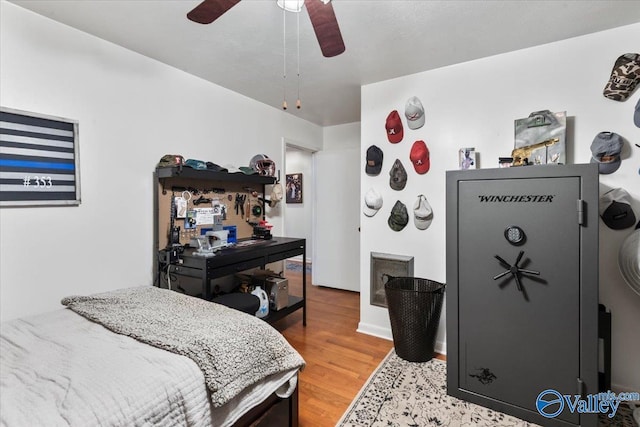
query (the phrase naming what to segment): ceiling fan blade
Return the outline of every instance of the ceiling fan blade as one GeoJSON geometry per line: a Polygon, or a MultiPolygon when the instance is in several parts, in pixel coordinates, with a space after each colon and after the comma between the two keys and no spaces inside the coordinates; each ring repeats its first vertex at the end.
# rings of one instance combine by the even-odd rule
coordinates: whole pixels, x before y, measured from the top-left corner
{"type": "Polygon", "coordinates": [[[187,14],[188,19],[197,23],[204,24],[210,24],[238,3],[241,0],[205,0],[187,14]]]}
{"type": "Polygon", "coordinates": [[[339,55],[345,51],[345,46],[331,2],[325,4],[320,0],[305,0],[305,4],[313,27],[324,57],[331,57],[339,55]]]}

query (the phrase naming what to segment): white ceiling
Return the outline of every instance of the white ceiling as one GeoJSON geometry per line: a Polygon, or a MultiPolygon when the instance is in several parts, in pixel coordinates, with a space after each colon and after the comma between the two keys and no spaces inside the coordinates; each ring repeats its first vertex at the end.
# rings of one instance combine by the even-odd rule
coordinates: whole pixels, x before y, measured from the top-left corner
{"type": "MultiPolygon", "coordinates": [[[[640,1],[583,0],[555,1],[473,0],[469,1],[333,0],[333,5],[346,46],[346,52],[334,58],[324,58],[321,54],[305,8],[301,14],[286,13],[286,61],[287,65],[286,94],[290,113],[322,126],[360,121],[360,86],[366,84],[617,27],[640,21],[640,1]],[[296,21],[300,17],[300,95],[303,107],[296,111],[297,86],[296,21]]],[[[201,1],[194,0],[10,0],[15,4],[185,71],[276,108],[281,108],[285,86],[283,76],[283,13],[272,0],[243,0],[210,25],[195,24],[186,18],[186,14],[201,1]]]]}

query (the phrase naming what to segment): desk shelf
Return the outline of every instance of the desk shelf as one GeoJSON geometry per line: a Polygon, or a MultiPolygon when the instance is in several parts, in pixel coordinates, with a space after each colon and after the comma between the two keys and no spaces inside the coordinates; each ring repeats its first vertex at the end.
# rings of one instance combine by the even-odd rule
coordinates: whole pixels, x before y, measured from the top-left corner
{"type": "Polygon", "coordinates": [[[271,310],[270,308],[269,314],[262,319],[271,324],[302,308],[304,311],[305,305],[303,298],[301,297],[289,295],[288,298],[288,306],[277,311],[271,310]]]}

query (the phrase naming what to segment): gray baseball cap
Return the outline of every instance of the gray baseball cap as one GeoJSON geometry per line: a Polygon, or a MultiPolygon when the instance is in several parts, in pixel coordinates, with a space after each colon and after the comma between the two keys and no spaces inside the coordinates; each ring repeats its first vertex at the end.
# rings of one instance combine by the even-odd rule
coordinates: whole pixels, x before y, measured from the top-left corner
{"type": "Polygon", "coordinates": [[[418,197],[414,205],[414,223],[417,229],[424,230],[428,228],[431,224],[433,217],[433,213],[432,209],[425,196],[421,194],[418,197]]]}
{"type": "Polygon", "coordinates": [[[599,132],[590,146],[592,154],[591,163],[598,163],[599,171],[600,174],[610,174],[616,171],[619,167],[621,163],[620,153],[622,152],[623,142],[621,136],[613,132],[599,132]]]}
{"type": "Polygon", "coordinates": [[[408,212],[406,207],[403,203],[398,200],[393,207],[390,215],[388,219],[388,224],[391,229],[395,231],[401,231],[408,223],[409,219],[408,212]]]}
{"type": "Polygon", "coordinates": [[[635,107],[634,118],[634,124],[638,127],[640,128],[640,99],[639,99],[635,107]]]}
{"type": "Polygon", "coordinates": [[[407,179],[407,174],[405,169],[400,160],[396,159],[389,173],[390,177],[389,183],[391,188],[395,190],[403,190],[406,185],[407,179]]]}

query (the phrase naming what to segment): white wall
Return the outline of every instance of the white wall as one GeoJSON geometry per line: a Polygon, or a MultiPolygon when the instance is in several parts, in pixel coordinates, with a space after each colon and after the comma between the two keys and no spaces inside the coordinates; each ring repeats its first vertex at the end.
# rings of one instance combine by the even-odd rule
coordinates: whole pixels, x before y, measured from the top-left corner
{"type": "MultiPolygon", "coordinates": [[[[178,153],[190,158],[209,160],[219,164],[247,165],[254,154],[263,153],[274,159],[280,169],[283,165],[282,136],[304,142],[312,149],[322,148],[322,128],[284,113],[278,108],[265,105],[140,55],[25,10],[13,4],[0,1],[0,104],[6,107],[79,120],[80,167],[82,204],[77,207],[0,208],[0,315],[3,320],[57,308],[62,297],[72,294],[84,294],[152,283],[153,241],[153,171],[159,158],[165,153],[178,153]]],[[[276,216],[274,233],[279,234],[282,229],[281,220],[276,216]]]]}
{"type": "MultiPolygon", "coordinates": [[[[568,163],[588,163],[591,155],[589,146],[599,131],[614,131],[628,140],[620,169],[612,175],[601,175],[601,191],[613,187],[623,187],[632,195],[634,211],[640,220],[640,149],[632,145],[640,142],[640,130],[633,125],[632,116],[640,90],[624,103],[603,98],[602,92],[615,61],[622,53],[637,52],[640,35],[640,23],[625,27],[364,86],[362,90],[362,132],[361,153],[364,164],[366,148],[374,143],[384,150],[383,172],[377,177],[369,177],[362,171],[361,196],[373,184],[383,193],[384,207],[374,218],[362,218],[361,257],[361,312],[360,331],[390,337],[389,319],[386,309],[369,305],[369,256],[372,251],[414,256],[416,276],[444,282],[446,278],[445,265],[445,170],[457,169],[457,150],[461,147],[477,147],[482,168],[497,167],[497,157],[509,155],[513,145],[514,120],[537,110],[566,111],[569,117],[568,142],[568,163]],[[401,233],[390,230],[386,222],[395,200],[400,198],[409,208],[419,193],[425,194],[434,210],[434,219],[429,229],[420,232],[410,223],[401,233]],[[387,114],[396,108],[403,117],[405,100],[414,95],[420,98],[426,109],[426,125],[421,129],[413,131],[405,127],[405,138],[395,146],[387,141],[384,127],[387,114]],[[426,175],[416,175],[408,159],[411,144],[417,139],[424,139],[430,149],[431,169],[426,175]],[[408,185],[402,193],[395,192],[388,187],[388,172],[396,156],[402,160],[409,173],[408,185]]],[[[621,242],[633,229],[614,231],[600,224],[600,301],[611,309],[613,317],[613,384],[619,389],[640,390],[640,333],[640,298],[623,281],[616,263],[617,251],[621,242]]],[[[444,328],[446,313],[442,313],[437,348],[444,351],[444,328]]]]}

